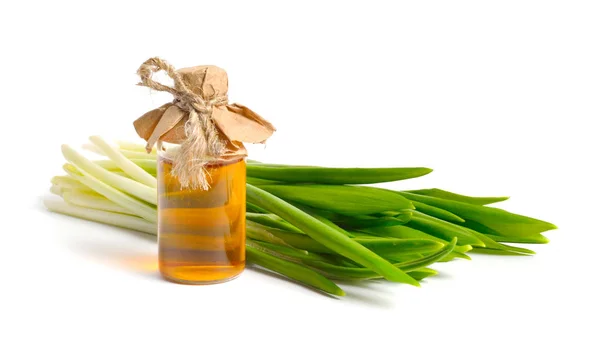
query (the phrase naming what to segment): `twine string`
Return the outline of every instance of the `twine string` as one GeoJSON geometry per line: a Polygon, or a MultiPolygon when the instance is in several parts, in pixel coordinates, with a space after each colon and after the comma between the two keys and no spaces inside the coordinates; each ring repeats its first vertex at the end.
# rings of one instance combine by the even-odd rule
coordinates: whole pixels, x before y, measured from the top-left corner
{"type": "Polygon", "coordinates": [[[200,188],[207,191],[209,184],[206,166],[209,161],[223,155],[225,151],[225,145],[221,138],[218,130],[212,120],[213,107],[229,104],[227,95],[220,95],[216,92],[209,96],[196,94],[189,89],[180,75],[170,63],[156,57],[147,60],[140,66],[137,73],[142,81],[138,84],[158,91],[167,92],[173,95],[175,105],[189,114],[184,127],[186,138],[181,145],[179,152],[174,156],[172,174],[178,178],[182,188],[200,188]],[[153,80],[153,74],[163,70],[174,81],[174,86],[170,87],[153,80]]]}

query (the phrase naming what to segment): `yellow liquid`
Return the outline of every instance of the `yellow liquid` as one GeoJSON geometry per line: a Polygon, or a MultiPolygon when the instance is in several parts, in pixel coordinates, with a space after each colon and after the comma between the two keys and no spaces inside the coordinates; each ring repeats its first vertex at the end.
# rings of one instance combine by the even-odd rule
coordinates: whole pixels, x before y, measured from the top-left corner
{"type": "Polygon", "coordinates": [[[232,279],[241,273],[245,266],[245,219],[246,197],[246,165],[243,159],[229,164],[212,164],[207,167],[210,184],[209,190],[198,190],[182,189],[178,179],[171,174],[172,162],[159,156],[158,165],[158,221],[159,269],[164,278],[176,282],[188,284],[205,284],[216,283],[232,279]]]}

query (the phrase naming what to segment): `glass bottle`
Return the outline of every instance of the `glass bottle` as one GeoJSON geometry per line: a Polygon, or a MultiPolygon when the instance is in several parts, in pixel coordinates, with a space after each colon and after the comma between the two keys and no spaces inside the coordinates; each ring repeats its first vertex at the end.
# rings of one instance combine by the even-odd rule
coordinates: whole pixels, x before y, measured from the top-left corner
{"type": "Polygon", "coordinates": [[[160,271],[164,278],[171,281],[187,284],[209,284],[222,282],[233,279],[243,271],[245,266],[246,161],[243,157],[225,162],[214,162],[206,164],[207,178],[210,185],[209,190],[182,188],[178,178],[171,174],[173,163],[173,153],[177,151],[179,145],[163,143],[158,155],[158,168],[157,172],[158,186],[158,230],[159,264],[160,271]]]}

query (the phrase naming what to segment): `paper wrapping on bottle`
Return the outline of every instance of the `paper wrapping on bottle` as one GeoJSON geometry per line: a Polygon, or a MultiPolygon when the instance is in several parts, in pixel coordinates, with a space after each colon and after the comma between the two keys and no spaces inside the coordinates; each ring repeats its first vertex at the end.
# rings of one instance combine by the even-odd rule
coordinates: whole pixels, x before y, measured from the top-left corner
{"type": "MultiPolygon", "coordinates": [[[[233,103],[210,106],[210,118],[218,130],[220,138],[225,145],[225,150],[216,161],[222,160],[224,161],[247,156],[247,151],[241,142],[254,143],[263,143],[276,131],[273,125],[245,106],[233,103]]],[[[157,141],[179,144],[183,143],[187,137],[185,127],[189,114],[181,105],[181,99],[174,100],[144,114],[134,122],[134,126],[139,136],[147,141],[147,148],[151,149],[157,141]]],[[[215,66],[199,66],[195,67],[185,68],[176,71],[181,77],[187,89],[208,102],[219,97],[226,97],[228,89],[227,75],[224,70],[215,66]]]]}

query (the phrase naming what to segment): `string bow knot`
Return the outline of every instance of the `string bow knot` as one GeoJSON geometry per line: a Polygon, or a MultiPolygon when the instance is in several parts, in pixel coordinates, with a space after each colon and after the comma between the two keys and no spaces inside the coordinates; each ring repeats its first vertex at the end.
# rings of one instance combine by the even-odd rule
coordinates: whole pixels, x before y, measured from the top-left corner
{"type": "Polygon", "coordinates": [[[241,142],[262,143],[276,130],[270,123],[246,107],[239,104],[229,104],[227,95],[228,89],[227,73],[223,69],[213,66],[200,66],[180,69],[176,70],[170,63],[156,57],[144,62],[137,71],[141,81],[138,85],[173,95],[173,101],[146,113],[135,121],[134,125],[139,135],[147,141],[146,149],[149,153],[155,144],[162,150],[162,141],[181,145],[170,157],[173,163],[172,174],[177,177],[182,187],[200,188],[207,190],[210,186],[208,180],[207,164],[217,162],[228,162],[245,157],[248,153],[241,142]],[[153,75],[163,70],[173,81],[173,88],[153,80],[153,75]]]}

